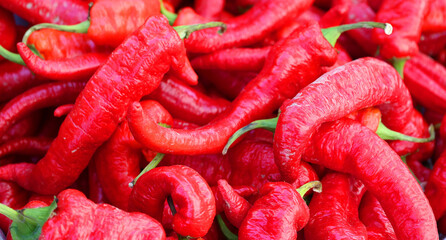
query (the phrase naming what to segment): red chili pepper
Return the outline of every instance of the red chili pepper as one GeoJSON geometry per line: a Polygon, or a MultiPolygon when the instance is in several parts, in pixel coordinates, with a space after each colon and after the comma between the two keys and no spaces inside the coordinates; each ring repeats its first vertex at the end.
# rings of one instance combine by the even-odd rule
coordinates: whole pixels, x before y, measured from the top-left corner
{"type": "Polygon", "coordinates": [[[166,197],[171,196],[174,203],[178,205],[173,221],[173,230],[179,234],[185,236],[197,237],[204,236],[211,227],[216,211],[215,199],[210,188],[203,178],[194,170],[188,167],[177,165],[166,167],[159,167],[151,170],[140,177],[134,186],[131,194],[129,204],[130,210],[134,210],[143,212],[161,221],[163,213],[163,208],[166,197]]]}
{"type": "Polygon", "coordinates": [[[225,3],[225,0],[198,0],[194,2],[194,7],[197,13],[206,18],[211,19],[216,19],[220,14],[223,11],[225,3]]]}
{"type": "Polygon", "coordinates": [[[444,32],[423,33],[422,34],[420,38],[420,40],[418,44],[420,51],[428,55],[435,56],[439,55],[439,54],[446,46],[446,31],[442,31],[444,32]]]}
{"type": "MultiPolygon", "coordinates": [[[[258,190],[256,188],[249,186],[231,186],[234,192],[239,196],[244,198],[248,198],[250,200],[257,197],[258,190]]],[[[224,200],[221,195],[222,194],[219,194],[218,186],[216,185],[211,188],[213,192],[215,198],[216,204],[216,214],[221,214],[224,210],[224,200]]]]}
{"type": "Polygon", "coordinates": [[[223,202],[222,206],[225,213],[225,215],[231,224],[236,227],[239,228],[248,211],[251,207],[251,204],[245,199],[236,193],[226,180],[222,179],[218,181],[218,192],[223,202]]]}
{"type": "Polygon", "coordinates": [[[415,100],[425,107],[441,113],[446,113],[446,68],[429,57],[421,53],[419,53],[406,62],[404,70],[404,82],[415,100]]]}
{"type": "Polygon", "coordinates": [[[380,203],[370,192],[366,192],[361,200],[361,204],[359,210],[359,217],[362,223],[366,226],[367,230],[367,235],[370,240],[374,239],[379,240],[377,239],[397,240],[395,233],[392,226],[387,217],[380,203]]]}
{"type": "MultiPolygon", "coordinates": [[[[164,74],[171,68],[189,82],[194,83],[197,79],[186,57],[184,46],[177,32],[169,26],[166,18],[159,16],[155,16],[150,18],[131,36],[113,52],[107,61],[88,82],[84,89],[77,99],[74,108],[67,117],[59,130],[59,134],[51,146],[46,156],[35,165],[25,164],[8,165],[0,168],[0,178],[13,179],[26,189],[31,189],[36,193],[49,194],[57,192],[71,184],[87,166],[89,161],[97,148],[110,137],[118,125],[124,118],[129,104],[156,89],[164,74]],[[24,168],[28,170],[22,172],[16,170],[24,168]]],[[[183,37],[192,31],[209,26],[184,26],[177,29],[183,37]]],[[[221,24],[211,23],[210,26],[221,26],[221,24]]]]}
{"type": "Polygon", "coordinates": [[[446,178],[445,174],[446,168],[446,152],[443,153],[437,160],[432,171],[431,175],[430,175],[425,188],[425,193],[429,201],[433,211],[437,220],[446,215],[446,205],[444,204],[446,200],[446,178]]]}
{"type": "Polygon", "coordinates": [[[441,0],[430,0],[427,7],[428,9],[426,14],[424,17],[422,25],[422,30],[428,32],[432,32],[445,31],[446,29],[446,2],[441,0]]]}
{"type": "Polygon", "coordinates": [[[230,104],[230,102],[222,98],[212,98],[194,89],[172,76],[166,76],[157,89],[152,92],[148,97],[157,101],[166,108],[173,117],[182,119],[186,121],[202,125],[206,124],[212,120],[227,109],[230,104]]]}
{"type": "Polygon", "coordinates": [[[282,182],[266,183],[260,190],[260,197],[249,210],[240,227],[238,236],[240,240],[249,239],[297,239],[297,231],[301,230],[307,223],[309,218],[310,212],[305,202],[301,197],[304,193],[299,194],[292,186],[287,183],[282,182]]]}
{"type": "MultiPolygon", "coordinates": [[[[8,206],[14,209],[18,209],[23,207],[27,202],[29,197],[29,193],[21,188],[17,184],[10,182],[4,181],[0,181],[0,203],[8,206]]],[[[0,215],[0,229],[6,233],[8,229],[11,222],[7,217],[0,215]]]]}
{"type": "Polygon", "coordinates": [[[68,59],[50,60],[43,60],[36,55],[23,43],[18,43],[17,48],[20,55],[27,67],[29,67],[32,72],[39,76],[53,80],[66,81],[84,81],[92,76],[95,72],[108,58],[108,54],[100,53],[86,53],[82,55],[68,59]]]}
{"type": "Polygon", "coordinates": [[[0,143],[3,143],[10,140],[22,137],[35,135],[38,131],[36,130],[40,130],[40,126],[42,118],[42,116],[41,112],[35,112],[33,113],[28,115],[23,118],[13,125],[2,135],[0,139],[0,143]]]}
{"type": "MultiPolygon", "coordinates": [[[[16,37],[16,32],[15,23],[14,19],[13,14],[4,9],[0,7],[0,35],[1,33],[2,37],[0,40],[0,46],[1,46],[10,51],[12,51],[14,48],[16,37]]],[[[1,58],[0,56],[0,61],[3,60],[2,56],[1,58]]]]}
{"type": "Polygon", "coordinates": [[[317,25],[312,25],[307,28],[297,30],[288,38],[276,44],[270,52],[264,67],[257,77],[250,82],[232,103],[230,110],[229,109],[215,121],[203,127],[190,131],[161,128],[147,116],[143,115],[137,103],[132,105],[128,113],[130,128],[136,140],[140,142],[146,147],[159,152],[181,154],[192,154],[217,153],[221,151],[231,134],[251,121],[267,117],[281,105],[285,99],[290,98],[321,74],[321,67],[333,64],[336,58],[335,49],[324,39],[320,29],[317,25]],[[156,139],[152,138],[153,134],[161,137],[156,139]],[[294,50],[300,45],[300,51],[294,50]]]}
{"type": "Polygon", "coordinates": [[[89,191],[88,198],[94,202],[98,204],[101,203],[107,203],[109,202],[105,195],[103,188],[100,182],[99,181],[95,163],[94,161],[91,161],[88,167],[88,171],[89,191]]]}
{"type": "Polygon", "coordinates": [[[321,26],[321,27],[325,28],[328,27],[337,26],[341,24],[347,15],[350,8],[353,3],[349,0],[332,0],[330,9],[323,15],[319,22],[321,26]]]}
{"type": "Polygon", "coordinates": [[[225,49],[213,52],[209,54],[199,56],[195,58],[191,61],[191,65],[196,69],[217,69],[231,71],[253,71],[257,72],[262,69],[267,55],[270,50],[270,47],[265,47],[261,48],[237,48],[225,49]]]}
{"type": "Polygon", "coordinates": [[[54,111],[54,116],[56,117],[60,117],[68,115],[74,107],[74,104],[67,104],[57,107],[54,111]]]}
{"type": "Polygon", "coordinates": [[[31,89],[19,95],[10,101],[4,106],[0,112],[0,135],[3,135],[12,125],[25,116],[34,111],[51,106],[57,106],[62,104],[74,102],[77,97],[84,87],[86,83],[68,82],[64,82],[62,83],[51,83],[38,86],[31,89]]]}
{"type": "Polygon", "coordinates": [[[55,29],[41,29],[41,30],[33,32],[29,37],[26,44],[34,47],[45,60],[54,60],[78,57],[86,53],[94,52],[98,52],[100,50],[90,38],[85,34],[74,33],[54,30],[55,29]]]}
{"type": "Polygon", "coordinates": [[[308,224],[304,227],[305,238],[317,240],[320,239],[367,239],[367,231],[365,226],[359,219],[358,214],[358,210],[361,199],[366,190],[363,184],[352,176],[338,173],[329,173],[321,181],[323,188],[323,192],[314,194],[309,205],[310,213],[308,224]]]}
{"type": "MultiPolygon", "coordinates": [[[[98,149],[93,157],[97,171],[98,179],[103,189],[105,195],[111,204],[124,210],[128,210],[128,203],[131,190],[129,184],[140,174],[140,160],[142,157],[142,147],[133,137],[129,129],[127,121],[123,121],[109,139],[98,149]]],[[[168,125],[172,125],[172,118],[168,112],[158,103],[151,100],[142,102],[144,111],[156,118],[157,123],[164,123],[168,125]]]]}
{"type": "Polygon", "coordinates": [[[279,1],[259,1],[250,9],[242,15],[236,18],[226,21],[227,29],[224,35],[216,34],[212,29],[197,32],[192,34],[189,38],[184,41],[187,49],[192,52],[208,53],[219,49],[246,46],[257,42],[277,29],[309,8],[312,2],[311,0],[300,1],[283,0],[279,1]]]}
{"type": "Polygon", "coordinates": [[[214,86],[219,92],[227,98],[232,100],[235,99],[244,88],[251,80],[255,79],[258,74],[257,72],[253,72],[249,71],[247,72],[233,71],[211,70],[201,70],[197,69],[197,72],[200,77],[200,81],[204,82],[206,84],[214,86]]]}
{"type": "Polygon", "coordinates": [[[380,46],[380,55],[387,59],[398,58],[405,58],[414,56],[418,51],[417,43],[419,40],[421,33],[423,19],[428,9],[428,0],[383,0],[379,10],[376,15],[375,21],[380,22],[384,22],[392,24],[394,31],[391,36],[384,35],[381,31],[373,30],[373,41],[380,46]]]}
{"type": "Polygon", "coordinates": [[[18,1],[14,0],[1,0],[0,6],[1,6],[18,15],[32,24],[41,23],[73,24],[86,20],[88,16],[88,2],[80,0],[25,0],[18,1]]]}
{"type": "MultiPolygon", "coordinates": [[[[383,116],[383,123],[391,129],[412,136],[420,137],[429,132],[427,126],[422,117],[413,107],[410,95],[396,71],[384,62],[371,58],[362,58],[344,65],[338,70],[332,71],[324,75],[304,89],[292,100],[287,102],[282,106],[275,133],[274,151],[276,163],[284,179],[292,183],[296,179],[302,152],[308,144],[308,140],[313,132],[324,122],[339,119],[347,114],[360,109],[381,104],[380,109],[383,116]],[[321,100],[319,96],[332,96],[321,100]],[[374,95],[370,97],[371,90],[374,95]],[[301,111],[306,113],[301,115],[301,111]]],[[[393,142],[393,148],[400,152],[405,151],[411,152],[420,146],[417,142],[393,142]]]]}
{"type": "Polygon", "coordinates": [[[138,238],[160,240],[165,240],[165,233],[160,223],[145,214],[139,213],[129,213],[107,204],[96,204],[86,198],[84,194],[76,190],[68,189],[58,194],[57,209],[54,201],[49,207],[37,209],[32,209],[38,206],[45,206],[45,203],[37,201],[27,204],[28,209],[22,210],[22,215],[31,217],[26,218],[14,216],[18,213],[1,205],[1,213],[11,215],[15,217],[16,225],[12,233],[19,237],[54,239],[72,238],[77,239],[110,239],[123,238],[127,239],[138,238]],[[34,217],[40,216],[37,220],[34,217]],[[30,228],[36,231],[29,231],[30,228]],[[37,229],[41,229],[41,233],[37,229]]]}
{"type": "Polygon", "coordinates": [[[446,66],[446,48],[442,50],[438,55],[436,59],[436,60],[444,66],[446,66]]]}
{"type": "MultiPolygon", "coordinates": [[[[421,188],[397,154],[391,149],[387,143],[366,127],[350,119],[344,119],[324,124],[314,133],[304,153],[304,160],[321,165],[330,169],[350,174],[362,181],[367,188],[380,202],[394,228],[396,235],[399,239],[439,239],[435,219],[430,206],[421,188]]],[[[299,139],[296,134],[294,139],[299,139]]]]}
{"type": "Polygon", "coordinates": [[[6,61],[0,62],[0,82],[2,83],[2,87],[0,89],[0,102],[8,100],[20,94],[26,90],[44,82],[40,79],[35,77],[32,73],[27,67],[12,62],[6,61]]]}
{"type": "Polygon", "coordinates": [[[23,137],[21,138],[17,138],[4,143],[0,147],[0,159],[11,154],[27,155],[36,156],[44,156],[47,151],[53,139],[44,138],[28,137],[23,137]]]}

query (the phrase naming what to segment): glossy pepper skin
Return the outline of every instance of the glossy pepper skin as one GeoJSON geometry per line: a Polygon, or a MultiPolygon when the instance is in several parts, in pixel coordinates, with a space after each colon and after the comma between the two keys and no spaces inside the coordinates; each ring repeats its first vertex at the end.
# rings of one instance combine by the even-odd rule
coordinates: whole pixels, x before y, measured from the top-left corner
{"type": "Polygon", "coordinates": [[[29,37],[26,44],[29,45],[33,45],[42,57],[46,60],[55,60],[59,59],[72,58],[91,52],[96,52],[100,50],[100,48],[96,46],[94,42],[89,38],[87,34],[75,33],[60,31],[53,29],[41,29],[32,33],[29,37]]]}
{"type": "Polygon", "coordinates": [[[249,210],[240,227],[238,236],[240,240],[249,239],[297,239],[297,232],[307,224],[310,213],[308,208],[305,202],[296,190],[290,184],[283,182],[276,182],[274,183],[267,183],[261,188],[259,193],[260,197],[249,210]]]}
{"type": "Polygon", "coordinates": [[[406,62],[404,69],[404,82],[414,98],[425,107],[440,113],[446,113],[446,68],[432,59],[428,56],[421,53],[418,54],[406,62]]]}
{"type": "Polygon", "coordinates": [[[163,213],[163,208],[166,197],[171,196],[173,202],[177,205],[176,209],[177,213],[173,216],[173,230],[183,236],[199,237],[203,236],[207,233],[211,226],[216,213],[215,199],[210,188],[203,178],[194,170],[188,167],[180,165],[175,165],[167,167],[159,167],[151,170],[140,177],[133,188],[130,197],[129,206],[130,210],[143,212],[161,221],[163,213]]]}
{"type": "Polygon", "coordinates": [[[367,189],[378,199],[392,224],[398,239],[438,239],[438,234],[435,219],[428,201],[419,185],[400,158],[385,141],[380,138],[368,128],[350,119],[343,119],[323,124],[313,135],[312,139],[305,151],[303,159],[311,163],[318,164],[333,170],[350,174],[363,182],[367,189]]]}
{"type": "MultiPolygon", "coordinates": [[[[300,159],[303,151],[308,145],[308,140],[315,131],[323,122],[336,120],[354,111],[364,108],[379,105],[383,117],[382,122],[391,129],[412,136],[421,136],[428,133],[428,128],[422,117],[413,107],[410,94],[396,71],[389,64],[373,58],[363,58],[351,62],[325,74],[304,89],[293,99],[282,105],[274,138],[274,151],[276,164],[285,180],[292,183],[297,177],[300,159]],[[369,97],[372,91],[374,97],[369,97]],[[319,96],[331,96],[324,98],[319,96]]],[[[391,143],[394,149],[399,147],[409,152],[416,150],[419,144],[398,141],[391,143]]]]}
{"type": "Polygon", "coordinates": [[[172,76],[168,75],[152,93],[148,95],[148,98],[155,100],[165,107],[174,118],[178,118],[196,124],[203,125],[208,123],[215,118],[229,107],[230,102],[222,98],[212,98],[203,93],[196,90],[172,76]]]}
{"type": "Polygon", "coordinates": [[[12,62],[6,61],[0,62],[0,81],[2,84],[2,88],[0,88],[0,102],[12,99],[26,90],[44,82],[42,79],[36,78],[28,68],[24,66],[12,62]]]}
{"type": "Polygon", "coordinates": [[[318,240],[321,239],[346,239],[367,240],[367,235],[366,227],[359,219],[358,214],[358,210],[361,199],[366,190],[362,183],[353,177],[345,174],[335,173],[329,173],[321,181],[323,188],[322,193],[315,193],[309,205],[310,211],[310,215],[308,223],[304,229],[305,238],[318,240]]]}
{"type": "Polygon", "coordinates": [[[444,203],[446,199],[446,178],[445,174],[446,168],[446,152],[443,153],[436,161],[433,169],[426,184],[425,193],[431,205],[437,220],[446,215],[446,207],[444,203]]]}
{"type": "MultiPolygon", "coordinates": [[[[13,16],[13,14],[4,9],[0,7],[0,35],[1,33],[2,37],[0,40],[0,46],[1,46],[10,51],[14,49],[14,46],[16,38],[16,31],[15,24],[13,16]]],[[[0,60],[3,60],[3,57],[0,57],[0,60]]]]}
{"type": "Polygon", "coordinates": [[[62,83],[49,83],[35,87],[17,96],[8,102],[0,111],[0,135],[3,135],[11,126],[22,118],[36,110],[52,106],[57,106],[62,104],[74,102],[77,97],[84,88],[85,83],[75,82],[64,82],[62,83]]]}
{"type": "Polygon", "coordinates": [[[375,20],[377,22],[389,23],[393,26],[394,30],[390,37],[381,32],[373,29],[373,41],[377,44],[381,46],[380,53],[384,58],[389,59],[394,57],[401,58],[414,56],[418,51],[417,43],[420,37],[421,33],[423,18],[427,10],[428,0],[384,0],[382,3],[380,8],[376,15],[375,20]]]}
{"type": "Polygon", "coordinates": [[[17,48],[20,55],[27,67],[29,67],[32,72],[41,77],[57,81],[84,81],[92,76],[96,71],[108,58],[108,54],[102,53],[86,53],[72,58],[55,60],[46,60],[42,59],[36,55],[23,43],[18,43],[17,48]]]}
{"type": "Polygon", "coordinates": [[[24,137],[20,138],[16,138],[0,145],[0,159],[11,154],[25,155],[38,156],[44,156],[47,151],[52,141],[52,139],[36,137],[24,137]]]}
{"type": "Polygon", "coordinates": [[[387,217],[380,203],[370,192],[366,192],[361,200],[361,204],[359,208],[359,217],[362,223],[366,226],[368,239],[373,240],[385,239],[392,240],[397,240],[395,233],[392,226],[387,217]]]}
{"type": "MultiPolygon", "coordinates": [[[[103,189],[105,195],[111,204],[119,208],[127,211],[129,198],[132,189],[129,187],[129,183],[133,181],[140,173],[140,161],[142,158],[142,147],[133,137],[129,129],[127,121],[123,121],[112,135],[96,152],[93,158],[95,165],[98,179],[103,189]]],[[[157,102],[150,100],[146,100],[141,103],[146,113],[155,117],[157,122],[172,125],[173,120],[169,113],[157,102]]]]}
{"type": "Polygon", "coordinates": [[[196,77],[186,57],[183,43],[175,30],[168,25],[167,19],[160,16],[155,16],[150,18],[131,36],[113,52],[107,61],[95,74],[89,81],[77,99],[74,107],[60,128],[58,136],[54,141],[45,157],[36,164],[23,164],[11,165],[0,168],[1,178],[13,179],[26,189],[30,189],[35,192],[45,194],[51,194],[56,193],[70,185],[87,166],[89,161],[97,148],[110,137],[118,125],[124,118],[129,104],[154,90],[162,79],[163,75],[172,67],[175,72],[179,72],[192,83],[196,81],[196,77]],[[18,168],[24,168],[28,171],[19,173],[18,168]]]}
{"type": "Polygon", "coordinates": [[[88,2],[80,0],[9,0],[5,0],[0,3],[1,6],[18,15],[32,24],[43,23],[70,24],[76,24],[86,20],[88,16],[88,2]]]}
{"type": "Polygon", "coordinates": [[[273,31],[292,19],[296,17],[311,6],[312,0],[297,1],[283,0],[278,1],[260,1],[242,15],[229,20],[225,22],[227,26],[227,31],[221,36],[211,29],[201,31],[191,34],[190,38],[186,39],[185,43],[187,50],[191,52],[208,53],[219,49],[246,46],[257,42],[262,39],[273,31]]]}
{"type": "Polygon", "coordinates": [[[226,180],[222,179],[218,181],[218,193],[220,197],[223,202],[222,206],[225,213],[225,215],[230,223],[237,228],[239,228],[243,220],[251,207],[251,205],[248,201],[238,194],[233,189],[226,180]]]}
{"type": "Polygon", "coordinates": [[[144,23],[148,17],[160,14],[160,3],[156,0],[141,0],[125,1],[103,0],[96,0],[91,10],[90,15],[91,23],[88,30],[88,35],[96,44],[116,47],[123,42],[126,37],[130,35],[144,23]]]}
{"type": "Polygon", "coordinates": [[[266,118],[281,105],[287,99],[292,97],[301,89],[310,83],[321,74],[321,66],[330,66],[336,61],[336,51],[324,38],[319,27],[314,24],[302,29],[298,29],[287,38],[277,43],[270,51],[264,67],[257,77],[250,82],[232,103],[230,108],[212,122],[200,128],[188,131],[162,128],[143,115],[138,104],[133,104],[128,113],[130,128],[137,141],[141,142],[144,146],[159,152],[181,154],[193,154],[216,153],[221,152],[229,137],[238,129],[257,119],[266,118]],[[156,139],[150,138],[154,134],[161,137],[156,139]]]}

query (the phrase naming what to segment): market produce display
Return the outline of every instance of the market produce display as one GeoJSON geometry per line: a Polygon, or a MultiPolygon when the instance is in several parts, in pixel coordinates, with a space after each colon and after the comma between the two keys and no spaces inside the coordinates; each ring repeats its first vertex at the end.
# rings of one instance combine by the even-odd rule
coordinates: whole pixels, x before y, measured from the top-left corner
{"type": "Polygon", "coordinates": [[[249,239],[300,240],[326,239],[427,240],[446,239],[446,0],[440,0],[91,0],[1,0],[0,5],[0,239],[109,239],[196,240],[249,239]]]}

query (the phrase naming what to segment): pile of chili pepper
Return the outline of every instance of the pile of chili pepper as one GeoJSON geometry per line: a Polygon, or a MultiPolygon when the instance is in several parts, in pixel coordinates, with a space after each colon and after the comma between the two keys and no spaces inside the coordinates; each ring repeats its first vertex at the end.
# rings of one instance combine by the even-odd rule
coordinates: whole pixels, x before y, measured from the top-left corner
{"type": "Polygon", "coordinates": [[[104,0],[1,0],[0,9],[0,239],[204,239],[208,240],[261,239],[289,240],[332,239],[446,239],[446,0],[144,0],[126,1],[104,0]]]}

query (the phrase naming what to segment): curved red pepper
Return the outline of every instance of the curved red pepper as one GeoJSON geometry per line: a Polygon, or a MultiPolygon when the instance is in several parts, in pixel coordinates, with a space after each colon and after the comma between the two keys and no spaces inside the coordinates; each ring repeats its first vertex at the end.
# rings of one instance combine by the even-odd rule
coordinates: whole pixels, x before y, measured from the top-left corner
{"type": "Polygon", "coordinates": [[[289,184],[282,182],[276,182],[274,183],[268,183],[263,186],[259,192],[260,197],[249,210],[240,227],[238,236],[240,240],[251,239],[297,239],[297,232],[305,226],[308,221],[310,213],[308,208],[305,202],[296,190],[289,184]]]}
{"type": "Polygon", "coordinates": [[[143,212],[161,221],[163,213],[163,208],[166,197],[171,196],[172,200],[178,207],[173,220],[173,230],[179,234],[185,236],[198,237],[203,236],[207,233],[211,226],[216,213],[215,199],[210,188],[203,178],[194,169],[180,165],[175,165],[167,167],[160,167],[152,169],[140,177],[134,186],[130,196],[129,209],[143,212]]]}
{"type": "Polygon", "coordinates": [[[29,114],[20,120],[18,121],[13,125],[2,135],[0,139],[0,143],[1,143],[17,138],[28,136],[32,136],[38,132],[41,128],[42,113],[40,112],[35,112],[31,114],[29,114]]]}
{"type": "Polygon", "coordinates": [[[314,194],[309,205],[310,211],[310,215],[308,223],[304,228],[305,238],[317,240],[322,239],[350,239],[363,240],[367,239],[367,233],[366,228],[363,223],[359,220],[358,214],[358,210],[361,199],[366,190],[362,183],[353,177],[344,174],[336,173],[328,173],[321,181],[323,188],[322,192],[314,194]]]}
{"type": "Polygon", "coordinates": [[[249,71],[247,72],[233,71],[211,70],[201,70],[197,69],[197,72],[200,77],[200,81],[201,81],[207,84],[215,87],[218,91],[220,93],[225,97],[231,100],[235,99],[249,82],[254,79],[255,79],[258,74],[257,72],[253,72],[249,71]]]}
{"type": "Polygon", "coordinates": [[[51,146],[46,156],[35,165],[25,164],[8,165],[0,168],[0,178],[13,179],[27,189],[31,189],[35,192],[46,194],[56,193],[73,183],[87,165],[96,149],[111,136],[117,126],[124,118],[129,104],[154,90],[162,79],[163,75],[172,67],[174,71],[179,73],[190,82],[196,82],[196,76],[191,68],[186,56],[184,46],[176,31],[168,25],[167,19],[160,16],[155,16],[150,18],[131,36],[113,52],[107,61],[95,74],[89,81],[77,100],[74,108],[67,117],[59,130],[59,134],[51,146]],[[16,170],[24,168],[29,170],[21,172],[16,170]]]}
{"type": "Polygon", "coordinates": [[[198,0],[194,2],[194,8],[198,14],[199,14],[204,17],[210,19],[214,19],[218,17],[219,17],[220,13],[224,10],[225,0],[198,0]]]}
{"type": "Polygon", "coordinates": [[[43,60],[36,55],[23,43],[18,43],[17,48],[20,55],[27,67],[29,67],[32,72],[39,76],[53,80],[66,81],[84,81],[92,76],[95,72],[108,58],[108,54],[100,53],[86,53],[82,55],[68,59],[50,60],[43,60]]]}
{"type": "Polygon", "coordinates": [[[330,169],[350,174],[362,181],[367,188],[380,202],[394,228],[396,235],[399,239],[438,239],[436,224],[432,210],[420,186],[416,181],[398,155],[391,149],[387,143],[366,127],[352,120],[343,119],[323,124],[313,135],[304,154],[304,160],[321,165],[330,169]]]}
{"type": "MultiPolygon", "coordinates": [[[[391,66],[379,60],[371,58],[362,58],[346,64],[324,75],[301,91],[294,99],[283,104],[275,133],[274,150],[276,163],[284,179],[292,183],[297,177],[299,164],[302,153],[308,144],[308,139],[323,122],[336,120],[354,111],[364,108],[382,104],[380,108],[383,116],[383,123],[390,128],[401,133],[418,137],[429,132],[427,126],[422,117],[413,107],[409,93],[398,74],[391,66]],[[319,96],[331,96],[323,99],[319,96]],[[369,96],[373,90],[374,97],[369,96]]],[[[393,149],[400,147],[406,151],[414,151],[420,144],[405,142],[393,142],[397,146],[393,149]]]]}
{"type": "Polygon", "coordinates": [[[387,217],[380,203],[370,192],[366,192],[361,200],[361,204],[359,210],[359,219],[363,222],[367,229],[367,233],[368,239],[373,240],[385,239],[390,240],[397,240],[395,233],[392,226],[387,217]]]}
{"type": "Polygon", "coordinates": [[[0,6],[1,6],[18,15],[32,24],[41,23],[73,24],[86,20],[88,16],[88,2],[80,0],[18,0],[20,1],[12,0],[4,0],[0,2],[0,6]]]}
{"type": "MultiPolygon", "coordinates": [[[[14,19],[13,14],[4,9],[0,7],[0,33],[2,37],[0,40],[0,46],[1,46],[10,51],[14,49],[14,46],[16,38],[16,32],[15,23],[14,19]]],[[[4,58],[0,56],[0,62],[4,58]]]]}
{"type": "Polygon", "coordinates": [[[154,122],[143,115],[137,103],[132,105],[128,113],[130,128],[136,140],[140,142],[146,147],[159,152],[181,154],[192,154],[217,153],[221,151],[229,138],[236,130],[255,120],[267,117],[281,105],[284,100],[291,97],[321,74],[321,66],[328,66],[333,64],[336,59],[335,49],[324,38],[318,25],[312,25],[307,28],[297,30],[286,39],[276,44],[270,52],[264,67],[257,77],[250,82],[232,103],[231,107],[215,121],[203,127],[190,131],[161,128],[154,122]],[[160,137],[156,139],[152,138],[154,134],[160,137]],[[299,51],[294,50],[300,45],[299,51]]]}
{"type": "Polygon", "coordinates": [[[47,151],[53,139],[34,137],[24,137],[20,138],[16,138],[0,145],[0,159],[8,155],[13,154],[25,155],[38,156],[44,156],[47,151]]]}
{"type": "Polygon", "coordinates": [[[222,35],[215,33],[215,30],[210,29],[193,33],[189,38],[185,40],[185,44],[188,51],[204,53],[226,48],[246,46],[257,42],[262,39],[273,31],[292,19],[296,17],[310,7],[312,0],[299,1],[281,0],[279,1],[261,1],[257,3],[249,10],[241,16],[231,19],[225,22],[227,26],[227,31],[222,35]]]}
{"type": "Polygon", "coordinates": [[[84,89],[85,83],[75,82],[63,82],[61,83],[51,83],[35,87],[19,95],[10,101],[0,110],[0,136],[4,134],[12,125],[25,116],[34,111],[51,106],[57,106],[62,104],[74,102],[80,92],[84,89]]]}
{"type": "MultiPolygon", "coordinates": [[[[128,185],[140,174],[140,160],[142,157],[142,147],[133,137],[129,129],[127,121],[123,121],[109,139],[96,152],[93,158],[95,163],[97,174],[105,195],[111,204],[124,210],[128,210],[128,203],[130,194],[132,189],[128,185]]],[[[141,103],[145,111],[156,118],[157,123],[163,123],[171,125],[173,120],[169,113],[158,103],[152,100],[148,100],[141,103]]]]}
{"type": "Polygon", "coordinates": [[[229,184],[226,180],[222,179],[218,181],[218,194],[220,194],[220,197],[223,202],[222,204],[225,215],[230,223],[237,228],[239,228],[243,220],[251,207],[251,205],[248,201],[238,194],[234,190],[229,184]]]}
{"type": "Polygon", "coordinates": [[[26,90],[44,82],[40,79],[35,77],[32,73],[27,67],[8,61],[0,62],[0,82],[2,83],[2,87],[0,89],[0,102],[8,100],[20,94],[26,90]]]}
{"type": "Polygon", "coordinates": [[[156,100],[167,109],[172,116],[189,122],[201,125],[207,124],[217,116],[226,110],[229,106],[230,102],[222,98],[212,98],[194,89],[182,82],[172,76],[168,76],[161,82],[157,89],[147,96],[148,98],[156,100]]]}

